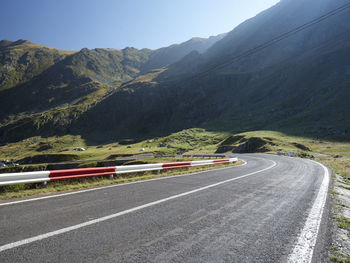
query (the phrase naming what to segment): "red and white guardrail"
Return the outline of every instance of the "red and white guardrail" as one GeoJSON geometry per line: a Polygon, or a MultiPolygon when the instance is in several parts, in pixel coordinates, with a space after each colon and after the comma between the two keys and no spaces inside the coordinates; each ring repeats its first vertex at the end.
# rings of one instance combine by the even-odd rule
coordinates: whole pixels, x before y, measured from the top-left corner
{"type": "Polygon", "coordinates": [[[168,169],[192,167],[206,165],[210,165],[228,163],[237,161],[237,158],[231,158],[227,159],[205,160],[184,162],[162,163],[148,164],[105,167],[88,168],[74,169],[63,170],[43,171],[27,172],[15,173],[8,173],[0,174],[0,186],[15,184],[30,183],[37,183],[44,182],[67,179],[82,178],[100,176],[121,174],[148,171],[154,171],[168,169]]]}

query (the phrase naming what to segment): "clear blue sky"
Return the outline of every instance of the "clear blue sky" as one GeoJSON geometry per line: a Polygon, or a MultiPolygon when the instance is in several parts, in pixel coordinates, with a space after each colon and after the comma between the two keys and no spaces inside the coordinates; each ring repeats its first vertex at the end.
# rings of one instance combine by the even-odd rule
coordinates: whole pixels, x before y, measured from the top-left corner
{"type": "Polygon", "coordinates": [[[23,39],[57,48],[71,50],[78,50],[84,47],[91,48],[122,48],[129,46],[154,49],[185,41],[193,37],[207,37],[230,31],[238,24],[277,3],[280,0],[1,0],[0,31],[0,39],[16,40],[23,39]]]}

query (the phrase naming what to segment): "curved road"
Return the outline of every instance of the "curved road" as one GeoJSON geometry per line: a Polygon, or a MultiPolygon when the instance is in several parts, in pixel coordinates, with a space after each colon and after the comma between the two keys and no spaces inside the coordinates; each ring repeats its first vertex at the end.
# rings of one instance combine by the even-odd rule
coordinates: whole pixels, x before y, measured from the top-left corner
{"type": "Polygon", "coordinates": [[[312,262],[324,262],[327,258],[327,251],[329,242],[327,233],[329,202],[324,203],[327,197],[329,176],[326,167],[308,160],[260,154],[248,154],[237,156],[248,163],[245,165],[194,174],[105,187],[53,196],[0,203],[0,262],[173,262],[312,262]]]}

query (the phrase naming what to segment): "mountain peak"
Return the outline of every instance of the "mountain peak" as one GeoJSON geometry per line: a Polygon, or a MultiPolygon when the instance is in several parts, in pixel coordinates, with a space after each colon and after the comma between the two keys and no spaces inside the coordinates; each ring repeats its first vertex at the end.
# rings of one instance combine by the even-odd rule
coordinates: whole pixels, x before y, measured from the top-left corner
{"type": "Polygon", "coordinates": [[[22,45],[27,44],[25,45],[29,44],[33,44],[30,41],[26,40],[24,40],[20,39],[16,41],[12,41],[4,39],[0,41],[0,48],[4,48],[14,46],[22,45]]]}
{"type": "Polygon", "coordinates": [[[18,45],[27,44],[31,44],[31,42],[27,40],[20,39],[18,40],[14,42],[13,41],[13,45],[18,45]]]}

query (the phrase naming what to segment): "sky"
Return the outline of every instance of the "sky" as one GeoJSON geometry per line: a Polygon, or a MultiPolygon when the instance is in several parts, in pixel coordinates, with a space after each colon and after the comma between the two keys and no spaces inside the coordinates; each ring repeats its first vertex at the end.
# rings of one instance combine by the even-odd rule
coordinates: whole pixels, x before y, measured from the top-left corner
{"type": "Polygon", "coordinates": [[[83,48],[118,48],[130,47],[155,49],[188,40],[193,37],[207,37],[231,31],[235,27],[242,22],[279,2],[278,0],[137,0],[1,0],[0,31],[0,39],[14,40],[23,39],[60,49],[71,50],[79,50],[83,48]]]}

